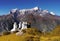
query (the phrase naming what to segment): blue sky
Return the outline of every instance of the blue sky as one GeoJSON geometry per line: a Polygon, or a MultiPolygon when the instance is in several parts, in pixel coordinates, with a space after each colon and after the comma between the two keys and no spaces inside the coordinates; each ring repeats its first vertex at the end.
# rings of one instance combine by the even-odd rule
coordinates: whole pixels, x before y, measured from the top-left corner
{"type": "Polygon", "coordinates": [[[28,8],[32,8],[37,6],[41,8],[42,9],[46,9],[55,13],[57,13],[55,14],[60,16],[60,0],[0,0],[0,15],[8,14],[8,12],[12,9],[16,8],[21,9],[28,8]]]}

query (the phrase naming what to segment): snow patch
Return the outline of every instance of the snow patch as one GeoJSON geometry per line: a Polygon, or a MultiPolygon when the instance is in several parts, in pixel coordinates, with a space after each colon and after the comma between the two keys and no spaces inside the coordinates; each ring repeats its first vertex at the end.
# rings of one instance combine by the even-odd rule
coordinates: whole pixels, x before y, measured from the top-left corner
{"type": "Polygon", "coordinates": [[[13,13],[17,12],[15,11],[19,9],[16,8],[14,9],[12,9],[11,12],[13,13]]]}
{"type": "Polygon", "coordinates": [[[33,10],[38,10],[39,8],[38,7],[34,7],[33,10]]]}
{"type": "Polygon", "coordinates": [[[48,10],[43,10],[43,13],[48,13],[48,10]]]}
{"type": "Polygon", "coordinates": [[[55,13],[54,12],[50,12],[50,14],[55,15],[55,13]]]}

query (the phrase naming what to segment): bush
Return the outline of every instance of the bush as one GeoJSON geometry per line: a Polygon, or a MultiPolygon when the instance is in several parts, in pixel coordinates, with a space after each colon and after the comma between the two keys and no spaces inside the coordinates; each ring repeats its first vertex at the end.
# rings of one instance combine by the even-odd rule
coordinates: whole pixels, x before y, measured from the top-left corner
{"type": "Polygon", "coordinates": [[[26,29],[23,29],[22,32],[25,33],[26,33],[26,29]]]}
{"type": "Polygon", "coordinates": [[[5,31],[1,33],[4,35],[9,35],[10,33],[11,32],[5,31]]]}
{"type": "Polygon", "coordinates": [[[36,36],[32,39],[34,39],[34,41],[40,41],[40,36],[36,36]]]}
{"type": "Polygon", "coordinates": [[[28,28],[25,32],[32,35],[38,35],[42,34],[38,29],[34,28],[28,28]]]}
{"type": "Polygon", "coordinates": [[[23,39],[26,41],[40,41],[40,37],[39,36],[35,36],[31,35],[32,36],[27,36],[23,39]]]}
{"type": "Polygon", "coordinates": [[[25,41],[33,41],[33,38],[31,37],[27,37],[25,41]]]}

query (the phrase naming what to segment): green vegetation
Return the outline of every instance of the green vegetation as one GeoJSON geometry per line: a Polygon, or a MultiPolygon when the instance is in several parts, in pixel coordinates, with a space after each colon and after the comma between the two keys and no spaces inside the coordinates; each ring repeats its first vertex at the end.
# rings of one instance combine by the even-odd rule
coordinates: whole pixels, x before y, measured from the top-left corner
{"type": "Polygon", "coordinates": [[[5,31],[1,33],[4,35],[9,35],[11,33],[9,32],[5,31]]]}

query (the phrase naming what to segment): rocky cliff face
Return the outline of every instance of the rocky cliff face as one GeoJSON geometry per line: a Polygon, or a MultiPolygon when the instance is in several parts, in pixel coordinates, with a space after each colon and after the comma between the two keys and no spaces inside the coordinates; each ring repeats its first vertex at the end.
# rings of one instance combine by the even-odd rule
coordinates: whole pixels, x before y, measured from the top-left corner
{"type": "Polygon", "coordinates": [[[35,27],[39,29],[40,31],[44,32],[48,32],[52,31],[55,27],[56,25],[60,25],[60,16],[56,16],[55,14],[50,12],[47,10],[41,10],[40,8],[36,7],[35,8],[29,9],[21,9],[23,10],[16,9],[12,9],[10,12],[10,14],[2,16],[0,16],[0,32],[6,31],[10,31],[13,27],[13,23],[16,22],[18,24],[21,20],[21,22],[26,21],[30,23],[31,23],[31,27],[35,27]]]}

